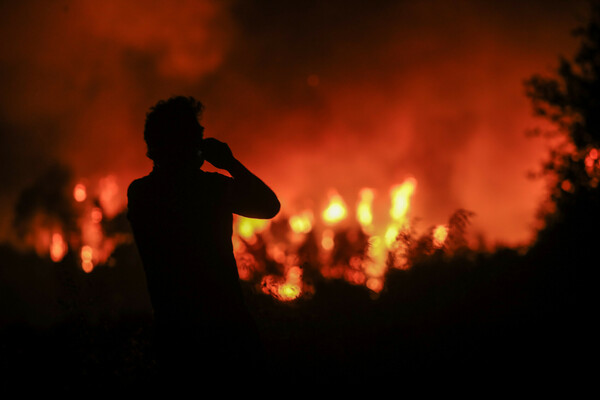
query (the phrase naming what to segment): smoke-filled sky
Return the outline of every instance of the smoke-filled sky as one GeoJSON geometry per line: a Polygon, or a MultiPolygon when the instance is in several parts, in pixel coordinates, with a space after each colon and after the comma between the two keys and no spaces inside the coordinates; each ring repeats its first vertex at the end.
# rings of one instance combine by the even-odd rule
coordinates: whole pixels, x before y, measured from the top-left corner
{"type": "Polygon", "coordinates": [[[237,157],[278,192],[285,212],[296,212],[306,206],[323,207],[329,190],[337,189],[352,207],[361,187],[374,187],[385,215],[391,186],[412,175],[418,182],[410,215],[422,218],[423,227],[446,222],[452,211],[463,207],[476,213],[472,228],[492,241],[513,243],[530,238],[535,212],[544,195],[543,182],[527,179],[527,173],[538,168],[547,148],[541,140],[527,138],[524,132],[542,123],[532,118],[530,103],[524,94],[523,81],[534,73],[550,73],[557,65],[558,55],[572,56],[578,43],[569,32],[586,18],[586,1],[383,1],[319,1],[315,0],[289,1],[120,1],[116,0],[26,1],[0,3],[1,52],[0,155],[2,159],[0,201],[2,238],[10,232],[11,211],[18,194],[57,161],[72,168],[76,180],[85,179],[89,182],[109,174],[118,176],[123,198],[128,182],[150,171],[152,165],[146,158],[142,132],[146,110],[160,99],[179,94],[195,96],[205,104],[205,134],[228,142],[237,157]]]}

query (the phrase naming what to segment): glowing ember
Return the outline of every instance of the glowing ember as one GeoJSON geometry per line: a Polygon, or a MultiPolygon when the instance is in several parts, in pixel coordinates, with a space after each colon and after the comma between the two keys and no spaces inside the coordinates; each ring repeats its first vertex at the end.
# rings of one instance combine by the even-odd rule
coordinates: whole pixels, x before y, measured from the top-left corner
{"type": "Polygon", "coordinates": [[[321,244],[324,250],[332,250],[334,246],[334,234],[333,230],[329,229],[325,229],[327,230],[323,231],[322,236],[321,244]]]}
{"type": "Polygon", "coordinates": [[[84,272],[88,273],[92,272],[92,271],[94,267],[92,259],[93,259],[93,250],[91,246],[87,245],[86,245],[81,248],[81,254],[82,268],[84,272]]]}
{"type": "Polygon", "coordinates": [[[236,260],[238,272],[240,279],[245,280],[250,280],[254,272],[256,261],[255,257],[253,255],[246,252],[236,255],[236,260]]]}
{"type": "Polygon", "coordinates": [[[292,300],[296,298],[301,294],[302,282],[302,270],[297,266],[292,266],[288,271],[286,277],[286,282],[280,286],[279,290],[279,294],[282,300],[292,300]]]}
{"type": "Polygon", "coordinates": [[[596,148],[592,148],[588,153],[585,158],[584,162],[586,171],[588,175],[591,179],[589,184],[593,187],[597,187],[598,181],[600,177],[600,164],[599,153],[596,148]]]}
{"type": "Polygon", "coordinates": [[[330,198],[329,204],[323,212],[322,216],[325,223],[330,224],[335,224],[345,219],[347,214],[346,207],[344,202],[341,196],[335,193],[331,193],[330,198]]]}
{"type": "Polygon", "coordinates": [[[303,282],[302,281],[302,269],[297,266],[292,266],[287,271],[285,279],[271,275],[265,276],[262,281],[263,292],[269,294],[282,301],[290,301],[299,297],[302,293],[303,282]]]}
{"type": "Polygon", "coordinates": [[[100,208],[96,207],[95,207],[91,210],[90,217],[93,223],[100,223],[103,217],[102,211],[100,208]]]}
{"type": "Polygon", "coordinates": [[[73,195],[74,199],[78,202],[82,202],[85,201],[87,197],[87,193],[85,185],[81,183],[78,184],[74,186],[73,195]]]}
{"type": "Polygon", "coordinates": [[[67,251],[67,246],[64,240],[62,235],[59,233],[54,233],[51,238],[50,251],[50,257],[54,262],[58,262],[62,260],[65,255],[67,251]]]}
{"type": "Polygon", "coordinates": [[[448,235],[448,229],[446,226],[442,225],[437,225],[439,226],[436,226],[433,232],[433,246],[436,248],[440,248],[443,246],[446,239],[448,235]]]}
{"type": "Polygon", "coordinates": [[[376,278],[371,278],[367,280],[366,285],[369,289],[376,293],[380,293],[383,288],[383,283],[382,279],[376,278]]]}
{"type": "Polygon", "coordinates": [[[568,180],[563,180],[561,184],[561,189],[566,192],[571,192],[573,189],[572,183],[568,180]]]}

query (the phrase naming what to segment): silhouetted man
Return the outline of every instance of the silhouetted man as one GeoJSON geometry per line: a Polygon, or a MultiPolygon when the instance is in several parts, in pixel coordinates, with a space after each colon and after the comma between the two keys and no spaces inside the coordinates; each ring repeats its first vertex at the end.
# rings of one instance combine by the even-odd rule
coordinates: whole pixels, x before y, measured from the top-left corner
{"type": "Polygon", "coordinates": [[[256,218],[272,218],[279,212],[280,204],[273,191],[239,162],[233,155],[227,144],[211,138],[203,139],[203,127],[197,122],[204,106],[192,98],[175,97],[157,103],[147,115],[144,136],[147,146],[147,156],[154,161],[154,168],[149,175],[132,182],[128,190],[128,215],[145,271],[157,329],[158,355],[161,370],[171,378],[202,378],[208,372],[224,372],[230,369],[240,376],[252,369],[260,356],[260,344],[254,323],[245,305],[232,247],[232,230],[233,214],[256,218]],[[200,168],[205,160],[229,172],[231,178],[221,174],[204,172],[200,168]]]}

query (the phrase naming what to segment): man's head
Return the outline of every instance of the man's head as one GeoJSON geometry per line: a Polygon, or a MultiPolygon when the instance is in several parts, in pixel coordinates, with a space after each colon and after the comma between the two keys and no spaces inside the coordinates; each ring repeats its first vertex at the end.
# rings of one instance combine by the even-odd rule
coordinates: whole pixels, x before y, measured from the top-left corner
{"type": "Polygon", "coordinates": [[[203,127],[199,124],[198,120],[203,110],[203,105],[192,97],[179,96],[159,101],[155,106],[151,108],[146,117],[144,136],[147,146],[147,155],[156,165],[167,166],[195,163],[201,164],[201,160],[198,155],[203,137],[203,127]]]}

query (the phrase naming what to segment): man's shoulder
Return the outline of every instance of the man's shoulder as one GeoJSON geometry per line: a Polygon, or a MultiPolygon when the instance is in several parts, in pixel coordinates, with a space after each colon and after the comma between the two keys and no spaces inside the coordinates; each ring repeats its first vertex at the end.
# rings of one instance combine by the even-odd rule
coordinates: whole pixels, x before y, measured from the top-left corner
{"type": "Polygon", "coordinates": [[[129,196],[138,192],[148,186],[150,182],[150,175],[135,179],[129,184],[127,191],[128,196],[129,196]]]}

